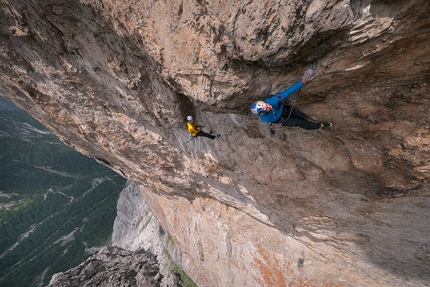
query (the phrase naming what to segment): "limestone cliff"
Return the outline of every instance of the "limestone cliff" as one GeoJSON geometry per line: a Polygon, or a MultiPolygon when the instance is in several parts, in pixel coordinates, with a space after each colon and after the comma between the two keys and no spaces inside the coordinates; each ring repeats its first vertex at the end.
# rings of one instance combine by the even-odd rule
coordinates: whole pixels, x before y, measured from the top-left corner
{"type": "Polygon", "coordinates": [[[3,0],[0,10],[0,93],[26,110],[77,150],[98,160],[137,183],[154,214],[182,252],[178,262],[199,286],[427,286],[430,278],[429,212],[430,144],[429,94],[430,88],[430,16],[428,0],[394,1],[376,0],[250,1],[143,1],[75,0],[45,1],[3,0]],[[276,128],[276,136],[270,138],[268,128],[248,111],[252,102],[280,91],[296,81],[308,66],[315,70],[317,77],[300,91],[297,107],[316,120],[332,120],[335,124],[330,130],[308,131],[293,128],[276,128]],[[200,139],[189,143],[184,118],[192,113],[200,124],[222,135],[217,140],[200,139]]]}

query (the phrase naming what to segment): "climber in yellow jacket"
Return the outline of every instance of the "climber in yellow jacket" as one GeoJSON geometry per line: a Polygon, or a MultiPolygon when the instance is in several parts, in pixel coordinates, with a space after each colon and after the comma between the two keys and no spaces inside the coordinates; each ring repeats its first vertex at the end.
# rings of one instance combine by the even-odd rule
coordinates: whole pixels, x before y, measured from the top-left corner
{"type": "Polygon", "coordinates": [[[204,132],[200,130],[201,126],[196,125],[192,116],[188,116],[187,119],[187,126],[188,130],[193,137],[203,136],[212,139],[212,140],[216,138],[216,137],[210,134],[204,132]]]}

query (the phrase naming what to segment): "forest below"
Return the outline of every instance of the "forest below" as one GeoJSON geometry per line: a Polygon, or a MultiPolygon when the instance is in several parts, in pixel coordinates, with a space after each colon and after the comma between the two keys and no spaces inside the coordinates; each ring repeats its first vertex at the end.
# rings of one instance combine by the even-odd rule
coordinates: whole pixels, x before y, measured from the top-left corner
{"type": "Polygon", "coordinates": [[[60,141],[55,135],[24,111],[0,97],[0,286],[46,286],[53,274],[75,267],[108,243],[112,232],[113,223],[116,216],[116,205],[120,192],[124,188],[126,180],[108,168],[77,152],[60,141]]]}

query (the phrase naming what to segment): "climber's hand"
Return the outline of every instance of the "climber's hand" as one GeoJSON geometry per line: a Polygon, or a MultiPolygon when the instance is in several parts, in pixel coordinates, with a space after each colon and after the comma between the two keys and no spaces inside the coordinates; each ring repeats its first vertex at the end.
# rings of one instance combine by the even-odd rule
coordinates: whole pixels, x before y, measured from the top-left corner
{"type": "Polygon", "coordinates": [[[302,77],[302,84],[305,84],[311,81],[314,77],[313,78],[314,72],[311,68],[307,69],[304,73],[302,77]]]}

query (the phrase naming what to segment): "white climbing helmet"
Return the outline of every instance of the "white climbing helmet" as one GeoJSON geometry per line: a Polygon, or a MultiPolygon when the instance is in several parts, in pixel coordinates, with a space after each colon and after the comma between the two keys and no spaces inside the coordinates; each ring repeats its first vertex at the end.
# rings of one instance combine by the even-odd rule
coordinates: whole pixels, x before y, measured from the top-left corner
{"type": "Polygon", "coordinates": [[[189,121],[193,120],[193,117],[191,116],[187,116],[187,121],[189,121]]]}
{"type": "Polygon", "coordinates": [[[267,104],[263,101],[256,101],[251,107],[252,114],[253,113],[257,115],[262,115],[266,113],[267,104]]]}

